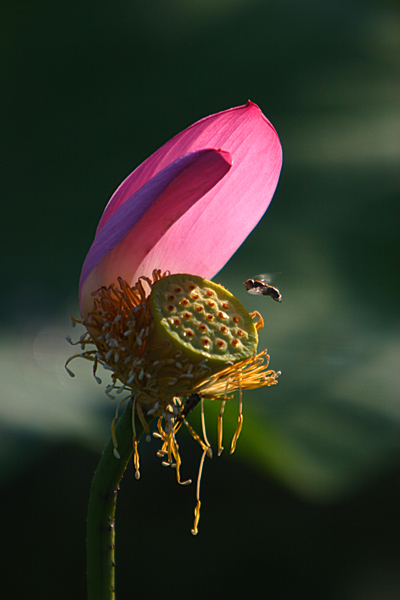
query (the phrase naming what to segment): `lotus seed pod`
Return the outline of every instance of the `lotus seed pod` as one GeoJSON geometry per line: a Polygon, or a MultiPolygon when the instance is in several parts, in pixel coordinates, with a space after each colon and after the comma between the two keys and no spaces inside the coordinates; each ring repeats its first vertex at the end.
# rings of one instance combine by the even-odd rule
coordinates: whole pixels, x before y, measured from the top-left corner
{"type": "Polygon", "coordinates": [[[258,342],[258,337],[255,325],[249,313],[240,302],[228,291],[220,285],[197,276],[185,274],[173,274],[159,280],[153,286],[150,298],[150,309],[156,325],[149,337],[149,347],[155,347],[170,342],[174,353],[179,352],[194,364],[204,361],[213,373],[222,369],[227,365],[246,359],[255,354],[258,342]]]}

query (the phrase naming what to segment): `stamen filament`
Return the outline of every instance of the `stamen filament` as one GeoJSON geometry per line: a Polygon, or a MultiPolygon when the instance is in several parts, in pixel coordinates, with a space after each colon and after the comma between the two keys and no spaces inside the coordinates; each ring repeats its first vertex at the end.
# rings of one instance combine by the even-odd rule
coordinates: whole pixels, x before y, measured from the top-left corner
{"type": "Polygon", "coordinates": [[[223,452],[224,448],[222,444],[223,436],[223,415],[226,403],[226,400],[222,400],[220,412],[218,418],[218,456],[221,456],[222,452],[223,452]]]}
{"type": "MultiPolygon", "coordinates": [[[[135,472],[135,479],[138,480],[140,479],[140,461],[138,449],[138,440],[134,439],[133,442],[133,461],[135,472]]],[[[132,413],[133,415],[133,410],[132,413]]]]}
{"type": "Polygon", "coordinates": [[[192,535],[197,535],[198,531],[198,525],[200,517],[200,510],[201,506],[200,495],[200,488],[201,480],[203,469],[205,457],[207,453],[204,449],[201,459],[199,467],[197,482],[196,494],[196,498],[197,502],[194,511],[195,518],[194,519],[193,529],[191,531],[192,535]]]}
{"type": "Polygon", "coordinates": [[[211,449],[211,446],[208,440],[206,430],[205,416],[204,409],[204,400],[202,397],[201,402],[201,415],[202,431],[204,440],[207,446],[211,449]]]}
{"type": "Polygon", "coordinates": [[[234,453],[234,452],[236,448],[236,444],[240,435],[243,423],[243,403],[242,394],[241,379],[239,379],[239,386],[240,384],[239,393],[239,406],[238,425],[231,442],[230,454],[234,453]]]}

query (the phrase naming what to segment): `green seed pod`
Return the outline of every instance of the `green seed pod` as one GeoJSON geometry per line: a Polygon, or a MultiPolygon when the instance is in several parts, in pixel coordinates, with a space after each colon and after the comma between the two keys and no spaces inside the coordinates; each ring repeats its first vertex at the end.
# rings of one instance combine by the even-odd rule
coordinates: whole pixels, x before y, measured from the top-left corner
{"type": "Polygon", "coordinates": [[[222,369],[227,365],[249,358],[257,351],[258,337],[255,325],[249,313],[232,294],[220,285],[197,276],[185,274],[174,274],[162,278],[153,285],[150,297],[150,310],[155,322],[155,326],[149,340],[150,348],[167,340],[172,343],[174,353],[179,352],[193,364],[197,364],[207,359],[207,365],[213,373],[222,369]]]}

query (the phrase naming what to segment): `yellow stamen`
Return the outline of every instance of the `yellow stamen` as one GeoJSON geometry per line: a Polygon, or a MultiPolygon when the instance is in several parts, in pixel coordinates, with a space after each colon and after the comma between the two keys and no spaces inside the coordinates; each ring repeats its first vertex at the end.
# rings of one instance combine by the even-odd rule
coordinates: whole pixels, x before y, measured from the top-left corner
{"type": "Polygon", "coordinates": [[[230,454],[234,453],[236,449],[236,444],[241,432],[242,427],[243,423],[243,414],[239,412],[238,419],[238,423],[237,428],[234,434],[233,438],[231,442],[230,454]]]}
{"type": "Polygon", "coordinates": [[[211,446],[208,440],[206,432],[206,427],[204,409],[204,400],[202,397],[201,402],[201,418],[202,428],[203,438],[207,446],[211,449],[211,446]]]}
{"type": "Polygon", "coordinates": [[[259,320],[255,322],[255,326],[258,333],[264,326],[264,322],[263,318],[259,312],[258,311],[254,311],[250,313],[250,315],[254,321],[255,317],[256,318],[259,320]]]}
{"type": "Polygon", "coordinates": [[[206,454],[205,450],[202,455],[199,467],[197,483],[196,492],[196,497],[197,503],[194,512],[195,517],[194,522],[193,528],[190,532],[194,535],[197,535],[198,531],[198,525],[200,517],[200,510],[201,506],[200,495],[200,490],[201,478],[206,454]]]}
{"type": "Polygon", "coordinates": [[[225,407],[226,401],[227,400],[223,400],[221,404],[221,407],[220,412],[218,418],[218,456],[219,456],[223,453],[224,448],[222,444],[223,436],[223,415],[225,407]]]}
{"type": "Polygon", "coordinates": [[[135,472],[135,477],[138,481],[140,478],[140,461],[138,449],[138,442],[135,438],[133,441],[133,461],[135,472]]]}
{"type": "Polygon", "coordinates": [[[234,434],[233,438],[231,442],[230,454],[234,453],[236,446],[237,441],[240,435],[243,423],[243,404],[242,391],[241,380],[239,377],[239,408],[238,423],[237,428],[234,434]]]}
{"type": "Polygon", "coordinates": [[[200,514],[201,502],[198,498],[194,512],[195,517],[194,522],[193,528],[192,528],[191,532],[193,535],[197,535],[198,531],[198,525],[200,518],[200,514]]]}

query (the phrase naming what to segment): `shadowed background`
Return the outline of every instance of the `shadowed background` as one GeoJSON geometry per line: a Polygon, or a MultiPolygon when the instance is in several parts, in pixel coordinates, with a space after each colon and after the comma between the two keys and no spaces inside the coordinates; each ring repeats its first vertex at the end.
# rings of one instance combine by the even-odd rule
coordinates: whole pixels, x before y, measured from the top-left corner
{"type": "MultiPolygon", "coordinates": [[[[343,600],[395,600],[399,593],[399,434],[400,430],[399,255],[398,222],[400,135],[400,12],[395,1],[215,0],[152,0],[95,3],[87,2],[15,2],[3,8],[0,63],[2,87],[2,247],[0,457],[3,539],[8,551],[0,586],[7,599],[85,599],[85,514],[91,478],[107,438],[114,407],[91,377],[89,364],[73,364],[77,377],[72,381],[62,367],[71,350],[63,338],[81,333],[70,329],[69,314],[78,315],[77,288],[80,269],[105,204],[120,182],[144,159],[177,132],[206,115],[254,100],[277,129],[284,149],[284,165],[276,196],[261,223],[216,278],[253,310],[262,311],[266,324],[260,342],[270,350],[272,368],[283,371],[278,387],[246,394],[244,427],[235,455],[207,461],[202,486],[202,513],[198,538],[190,536],[195,489],[178,487],[172,473],[158,464],[156,440],[141,447],[142,479],[136,483],[131,469],[123,479],[117,507],[117,598],[143,596],[173,598],[277,597],[343,600]],[[283,304],[247,295],[241,282],[263,272],[278,272],[283,304]]],[[[201,451],[187,435],[182,436],[183,477],[195,478],[201,451]]],[[[236,425],[237,403],[226,408],[225,448],[236,425]]],[[[215,435],[217,406],[208,408],[209,437],[215,435]]]]}

